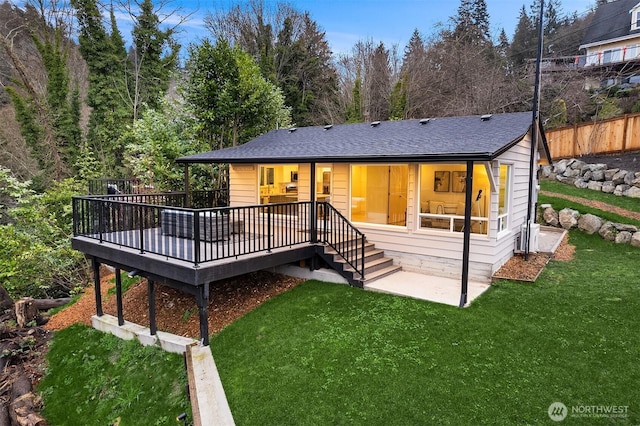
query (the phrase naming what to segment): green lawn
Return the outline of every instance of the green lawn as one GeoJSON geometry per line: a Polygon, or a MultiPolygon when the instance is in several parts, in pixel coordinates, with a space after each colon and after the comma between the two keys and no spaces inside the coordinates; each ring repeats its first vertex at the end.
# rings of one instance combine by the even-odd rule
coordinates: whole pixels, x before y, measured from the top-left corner
{"type": "MultiPolygon", "coordinates": [[[[543,180],[541,183],[541,189],[545,191],[598,201],[635,212],[640,212],[640,199],[617,196],[587,189],[579,189],[574,186],[552,181],[543,180]]],[[[542,204],[549,203],[558,211],[564,208],[569,208],[577,210],[583,214],[590,213],[611,221],[635,225],[640,227],[640,221],[624,217],[608,211],[585,206],[579,203],[566,200],[561,198],[542,195],[539,196],[538,205],[542,204]]]]}
{"type": "Polygon", "coordinates": [[[184,412],[190,413],[190,406],[186,392],[187,378],[182,355],[165,352],[159,348],[142,346],[137,341],[125,341],[80,324],[56,332],[47,356],[48,366],[47,375],[37,388],[44,401],[44,416],[51,425],[87,426],[92,425],[160,425],[175,424],[176,416],[184,412]]]}
{"type": "MultiPolygon", "coordinates": [[[[577,246],[576,258],[570,262],[551,262],[535,285],[501,281],[467,309],[358,290],[347,286],[309,281],[273,299],[225,329],[212,339],[211,345],[237,425],[305,425],[328,424],[403,425],[426,424],[554,424],[546,414],[550,403],[561,401],[571,410],[573,406],[628,406],[628,418],[620,420],[624,424],[640,423],[638,318],[640,295],[637,267],[640,262],[640,249],[615,244],[574,231],[569,241],[577,246]]],[[[569,418],[563,424],[611,423],[610,419],[569,418]]]]}

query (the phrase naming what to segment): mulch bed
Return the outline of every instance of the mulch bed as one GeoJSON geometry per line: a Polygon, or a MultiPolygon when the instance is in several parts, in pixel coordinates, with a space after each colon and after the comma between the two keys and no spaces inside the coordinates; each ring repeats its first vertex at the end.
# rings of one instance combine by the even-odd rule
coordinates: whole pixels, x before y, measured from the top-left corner
{"type": "Polygon", "coordinates": [[[548,262],[552,259],[560,261],[568,261],[574,258],[575,250],[575,246],[568,244],[568,235],[565,235],[553,256],[545,253],[530,253],[527,261],[522,253],[514,256],[508,261],[491,277],[495,280],[501,279],[534,283],[544,269],[548,262]]]}

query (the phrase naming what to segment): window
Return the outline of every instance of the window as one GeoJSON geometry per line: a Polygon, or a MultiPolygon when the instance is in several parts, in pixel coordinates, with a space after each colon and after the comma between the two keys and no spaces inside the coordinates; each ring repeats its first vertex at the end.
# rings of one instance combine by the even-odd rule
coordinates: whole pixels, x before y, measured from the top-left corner
{"type": "MultiPolygon", "coordinates": [[[[424,164],[420,165],[419,196],[418,228],[446,232],[464,232],[466,189],[466,164],[424,164]]],[[[473,178],[471,216],[471,232],[478,234],[488,234],[488,221],[490,185],[489,178],[484,164],[476,164],[473,170],[473,178]]]]}
{"type": "Polygon", "coordinates": [[[358,222],[391,225],[406,226],[407,193],[408,185],[408,165],[351,165],[351,221],[358,222]]]}
{"type": "Polygon", "coordinates": [[[288,203],[298,201],[298,184],[297,180],[298,174],[298,164],[292,164],[290,165],[264,165],[259,167],[260,204],[288,203]]]}
{"type": "Polygon", "coordinates": [[[498,207],[498,233],[509,229],[510,194],[511,190],[511,165],[502,164],[500,167],[499,190],[498,207]]]}

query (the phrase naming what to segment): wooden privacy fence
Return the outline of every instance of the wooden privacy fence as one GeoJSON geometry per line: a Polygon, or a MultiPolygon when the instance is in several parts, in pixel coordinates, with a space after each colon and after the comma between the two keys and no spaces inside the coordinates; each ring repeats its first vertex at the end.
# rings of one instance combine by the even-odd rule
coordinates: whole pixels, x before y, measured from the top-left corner
{"type": "Polygon", "coordinates": [[[553,159],[568,158],[589,155],[612,153],[621,153],[640,150],[640,113],[628,114],[621,117],[589,123],[583,123],[572,126],[545,131],[553,159]]]}

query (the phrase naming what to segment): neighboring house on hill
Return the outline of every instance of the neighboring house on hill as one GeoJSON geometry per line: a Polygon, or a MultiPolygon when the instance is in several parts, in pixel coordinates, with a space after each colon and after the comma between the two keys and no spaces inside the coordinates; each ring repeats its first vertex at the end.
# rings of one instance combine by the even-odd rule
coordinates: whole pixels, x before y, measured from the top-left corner
{"type": "Polygon", "coordinates": [[[618,0],[601,5],[597,8],[590,25],[587,29],[582,43],[579,48],[586,50],[586,66],[593,66],[610,64],[633,61],[640,61],[640,0],[618,0]]]}
{"type": "MultiPolygon", "coordinates": [[[[469,212],[471,218],[468,275],[474,279],[488,281],[494,272],[511,257],[526,220],[529,197],[531,138],[531,112],[507,114],[335,125],[273,130],[243,145],[180,158],[180,163],[230,163],[230,203],[232,207],[300,201],[328,201],[372,242],[406,270],[460,278],[462,274],[466,200],[472,200],[469,212]],[[471,179],[467,181],[467,169],[472,171],[471,179]]],[[[533,192],[530,208],[532,216],[537,197],[535,173],[540,156],[551,162],[543,131],[534,161],[533,192]]]]}

